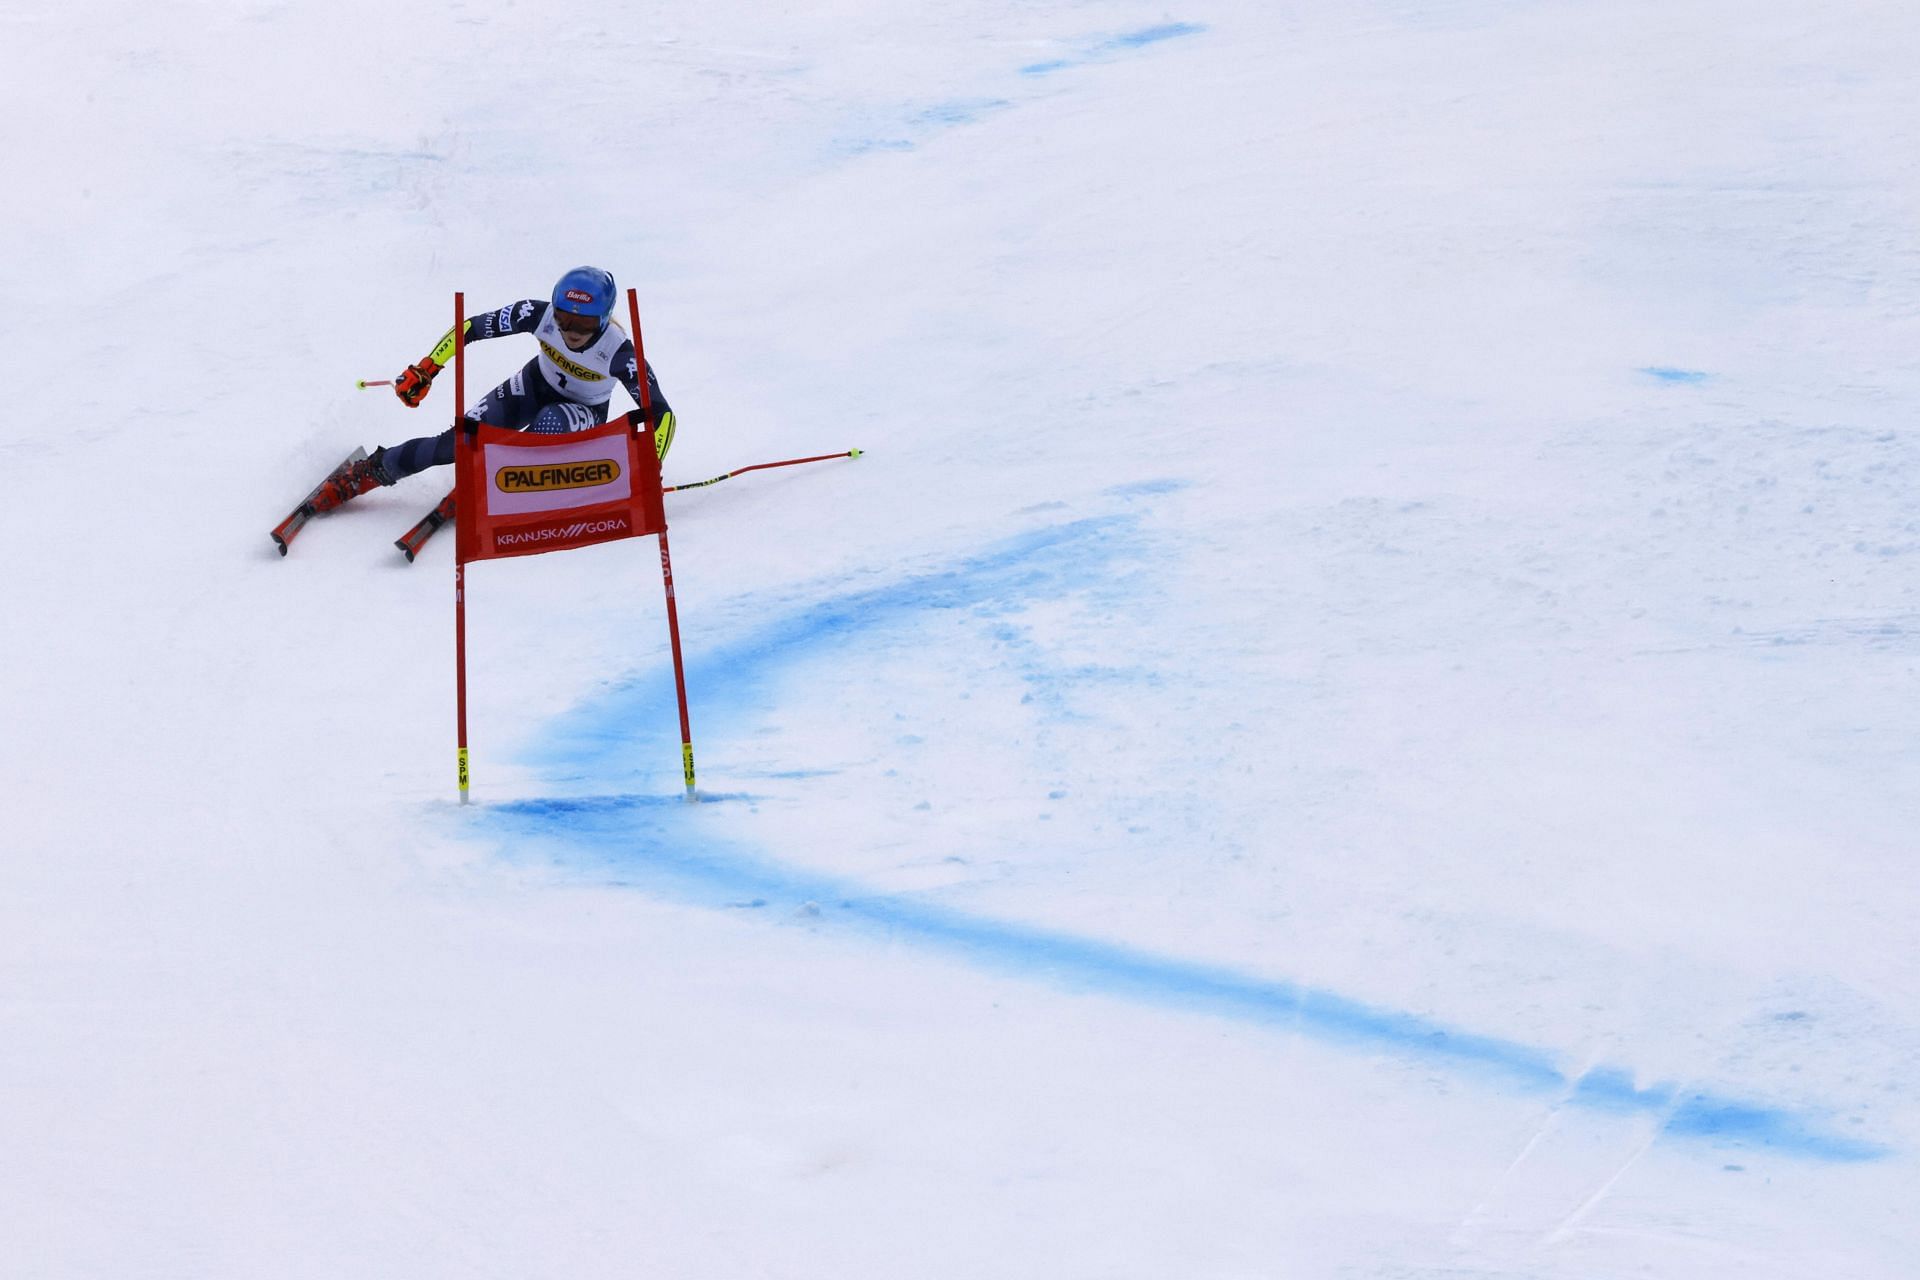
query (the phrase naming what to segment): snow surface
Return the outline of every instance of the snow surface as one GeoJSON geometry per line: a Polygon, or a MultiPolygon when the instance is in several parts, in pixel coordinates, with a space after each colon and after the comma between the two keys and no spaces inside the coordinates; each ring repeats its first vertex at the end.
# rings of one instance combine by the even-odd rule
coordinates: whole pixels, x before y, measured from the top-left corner
{"type": "MultiPolygon", "coordinates": [[[[1875,0],[1356,0],[1347,4],[1086,2],[603,6],[79,0],[0,12],[7,385],[0,721],[0,1275],[24,1277],[1741,1277],[1920,1275],[1917,695],[1919,690],[1920,17],[1875,0]],[[864,459],[745,476],[668,499],[703,803],[683,803],[658,580],[649,544],[486,564],[469,574],[475,805],[454,802],[451,539],[408,566],[389,545],[446,487],[422,476],[315,524],[282,562],[265,530],[342,453],[444,426],[449,388],[413,413],[354,379],[389,377],[445,330],[456,288],[477,308],[531,295],[581,261],[640,289],[649,352],[683,420],[667,479],[860,446],[864,459]]],[[[472,352],[478,389],[529,356],[506,340],[472,352]]]]}

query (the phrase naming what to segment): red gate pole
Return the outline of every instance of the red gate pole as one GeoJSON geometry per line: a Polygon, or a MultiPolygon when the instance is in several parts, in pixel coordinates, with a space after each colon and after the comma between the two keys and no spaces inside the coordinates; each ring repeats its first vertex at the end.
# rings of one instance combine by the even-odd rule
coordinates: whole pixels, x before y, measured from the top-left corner
{"type": "Polygon", "coordinates": [[[676,605],[667,535],[664,527],[659,534],[660,551],[668,624],[673,661],[681,731],[683,774],[687,801],[697,801],[695,786],[695,769],[676,605]]]}
{"type": "MultiPolygon", "coordinates": [[[[464,560],[465,542],[456,523],[455,585],[456,609],[457,758],[457,774],[460,802],[463,806],[469,802],[469,756],[468,752],[464,560]]],[[[465,485],[470,450],[474,447],[465,429],[464,362],[464,293],[455,292],[455,379],[456,419],[455,423],[456,465],[455,484],[456,492],[465,485]]],[[[471,513],[473,497],[469,495],[468,501],[462,505],[471,513]]]]}
{"type": "MultiPolygon", "coordinates": [[[[682,751],[683,776],[688,802],[696,801],[695,769],[681,644],[667,533],[664,522],[658,536],[668,625],[678,704],[682,751]]],[[[636,291],[630,287],[628,294],[632,339],[635,351],[636,373],[641,420],[647,424],[648,448],[655,447],[649,379],[643,346],[636,291]]],[[[657,477],[658,455],[656,450],[652,463],[657,477]]]]}

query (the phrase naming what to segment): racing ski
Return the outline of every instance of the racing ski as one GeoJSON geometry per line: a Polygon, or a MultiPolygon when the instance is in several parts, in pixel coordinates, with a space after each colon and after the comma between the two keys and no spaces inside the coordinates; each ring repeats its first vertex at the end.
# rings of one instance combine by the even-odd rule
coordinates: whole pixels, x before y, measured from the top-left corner
{"type": "Polygon", "coordinates": [[[404,552],[409,563],[413,562],[418,553],[428,540],[439,528],[453,520],[455,509],[455,493],[451,490],[437,506],[395,542],[395,546],[404,552]]]}
{"type": "Polygon", "coordinates": [[[308,521],[316,514],[312,503],[327,482],[339,475],[354,463],[367,457],[366,449],[357,448],[319,483],[271,532],[271,536],[283,557],[287,554],[290,544],[308,521]]]}

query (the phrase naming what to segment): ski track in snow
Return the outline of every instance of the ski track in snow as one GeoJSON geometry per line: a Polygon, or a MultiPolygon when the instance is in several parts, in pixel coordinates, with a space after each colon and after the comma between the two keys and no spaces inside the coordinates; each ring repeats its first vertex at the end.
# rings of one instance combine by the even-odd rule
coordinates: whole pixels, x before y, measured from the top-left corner
{"type": "MultiPolygon", "coordinates": [[[[1293,982],[945,907],[915,895],[880,893],[851,880],[800,869],[697,830],[680,795],[617,794],[529,799],[491,806],[477,813],[475,835],[500,841],[511,859],[547,857],[566,879],[623,886],[717,909],[745,909],[833,924],[958,955],[972,963],[1082,990],[1282,1029],[1317,1040],[1439,1064],[1491,1086],[1530,1096],[1561,1094],[1560,1104],[1653,1125],[1654,1135],[1764,1148],[1792,1157],[1843,1163],[1880,1159],[1892,1151],[1878,1140],[1838,1131],[1822,1112],[1784,1108],[1685,1083],[1637,1084],[1634,1071],[1613,1063],[1566,1068],[1555,1050],[1486,1035],[1293,982]]],[[[1089,516],[1016,536],[981,554],[882,586],[843,591],[774,619],[689,664],[691,686],[719,693],[701,704],[697,722],[711,729],[735,728],[785,666],[806,660],[862,631],[907,628],[929,612],[965,610],[987,615],[1078,592],[1125,591],[1116,575],[1148,550],[1137,514],[1089,516]]],[[[671,757],[671,745],[657,729],[670,721],[671,675],[652,671],[558,720],[531,760],[560,771],[585,770],[596,760],[671,757]]],[[[1110,673],[1051,672],[1031,657],[1026,673],[1044,713],[1066,714],[1074,682],[1110,673]]],[[[1109,492],[1130,499],[1178,490],[1181,482],[1164,479],[1109,492]]],[[[748,794],[707,794],[707,803],[752,800],[748,794]]]]}

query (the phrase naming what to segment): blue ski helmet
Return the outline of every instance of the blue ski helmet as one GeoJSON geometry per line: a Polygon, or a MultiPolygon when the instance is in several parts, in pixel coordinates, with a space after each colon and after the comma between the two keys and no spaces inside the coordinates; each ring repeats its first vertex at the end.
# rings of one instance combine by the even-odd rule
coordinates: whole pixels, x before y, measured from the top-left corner
{"type": "Polygon", "coordinates": [[[557,310],[604,320],[611,316],[617,287],[611,274],[603,270],[582,266],[569,271],[555,284],[552,295],[552,307],[557,310]]]}

